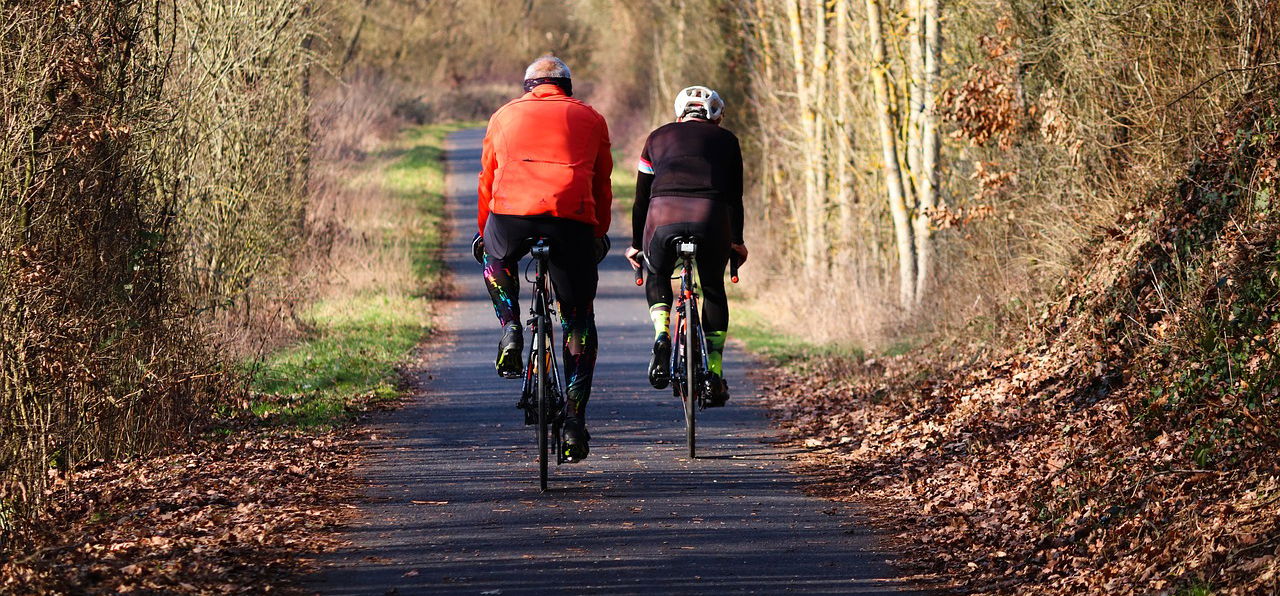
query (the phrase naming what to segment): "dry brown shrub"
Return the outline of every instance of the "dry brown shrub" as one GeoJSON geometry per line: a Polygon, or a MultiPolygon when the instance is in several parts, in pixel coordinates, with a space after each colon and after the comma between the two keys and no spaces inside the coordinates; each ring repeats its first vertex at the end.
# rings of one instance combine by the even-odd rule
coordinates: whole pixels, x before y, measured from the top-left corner
{"type": "MultiPolygon", "coordinates": [[[[1016,135],[1023,125],[1025,111],[1020,96],[1018,69],[1021,56],[1017,50],[1018,40],[1013,37],[980,36],[978,43],[985,51],[986,62],[970,65],[961,84],[944,91],[938,100],[943,115],[956,124],[955,134],[980,147],[986,146],[994,140],[997,147],[1006,151],[1012,148],[1016,135]]],[[[996,29],[1003,34],[1009,27],[1008,19],[997,20],[996,29]]]]}
{"type": "Polygon", "coordinates": [[[38,2],[6,6],[2,56],[6,83],[0,91],[5,106],[4,161],[0,171],[5,203],[0,221],[0,309],[0,470],[0,542],[33,512],[31,507],[48,497],[43,489],[49,470],[61,471],[87,460],[151,450],[180,438],[211,399],[219,377],[175,287],[179,279],[168,234],[173,225],[174,197],[156,182],[165,172],[146,148],[157,139],[164,67],[158,48],[143,47],[149,25],[145,2],[98,4],[38,2]]]}
{"type": "Polygon", "coordinates": [[[44,491],[51,472],[61,474],[88,461],[153,452],[180,444],[204,425],[230,388],[214,331],[234,321],[263,321],[279,311],[271,303],[286,285],[303,226],[307,141],[305,84],[309,12],[305,2],[258,2],[209,7],[203,3],[144,0],[98,3],[45,1],[5,4],[0,32],[0,97],[4,106],[0,149],[8,157],[0,166],[0,310],[0,542],[24,528],[42,501],[61,495],[44,491]]]}
{"type": "Polygon", "coordinates": [[[407,122],[399,113],[405,97],[411,95],[405,88],[373,72],[364,72],[344,81],[334,81],[318,92],[312,116],[317,123],[316,168],[311,178],[311,203],[308,213],[308,229],[312,231],[311,269],[324,275],[311,280],[312,298],[338,294],[349,295],[378,290],[411,293],[417,289],[413,273],[411,245],[388,238],[388,230],[396,229],[398,224],[418,217],[417,208],[383,187],[384,169],[394,154],[386,145],[407,122]]]}

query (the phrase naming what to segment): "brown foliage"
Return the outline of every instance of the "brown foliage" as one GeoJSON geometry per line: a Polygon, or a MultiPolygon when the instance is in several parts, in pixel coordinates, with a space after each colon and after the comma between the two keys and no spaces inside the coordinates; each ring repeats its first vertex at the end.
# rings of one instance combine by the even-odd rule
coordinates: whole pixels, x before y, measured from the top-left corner
{"type": "MultiPolygon", "coordinates": [[[[1018,88],[1017,68],[1021,57],[1015,49],[1017,39],[982,36],[978,42],[986,51],[987,62],[970,66],[961,84],[945,91],[939,99],[943,114],[957,125],[956,134],[979,147],[986,146],[993,141],[998,148],[1006,151],[1012,147],[1017,133],[1023,124],[1024,112],[1018,88]]],[[[1004,31],[1009,25],[1005,19],[996,23],[999,30],[1004,31]]]]}
{"type": "Polygon", "coordinates": [[[176,280],[163,236],[172,224],[172,201],[152,199],[159,166],[147,157],[139,130],[150,126],[148,114],[160,99],[160,81],[153,56],[139,46],[145,22],[140,3],[83,4],[50,2],[12,5],[3,10],[6,26],[2,52],[8,79],[0,92],[5,106],[4,162],[0,167],[4,205],[0,223],[0,371],[0,542],[27,505],[40,501],[47,467],[62,469],[80,460],[149,449],[182,433],[194,413],[207,403],[215,373],[198,343],[201,338],[180,320],[181,306],[170,285],[176,280]]]}
{"type": "Polygon", "coordinates": [[[350,499],[353,484],[348,476],[355,437],[335,434],[303,437],[253,431],[195,444],[191,451],[150,459],[97,465],[75,473],[58,475],[50,487],[57,497],[41,516],[40,531],[30,535],[29,548],[0,564],[0,594],[111,594],[150,593],[221,594],[276,592],[303,593],[288,581],[307,563],[300,555],[313,554],[335,546],[324,530],[347,518],[352,510],[339,504],[350,499]]]}
{"type": "Polygon", "coordinates": [[[4,130],[0,135],[0,192],[0,486],[0,549],[44,501],[48,471],[63,473],[83,462],[178,447],[211,415],[211,408],[230,386],[214,349],[215,331],[229,321],[258,319],[290,273],[291,259],[302,235],[307,113],[305,97],[305,5],[293,2],[258,2],[223,11],[198,10],[198,3],[141,0],[101,3],[50,0],[6,4],[0,13],[5,23],[0,44],[4,130]],[[255,60],[236,53],[262,51],[255,60]]]}
{"type": "Polygon", "coordinates": [[[971,591],[1028,594],[1149,594],[1206,586],[1223,595],[1274,592],[1280,567],[1280,502],[1274,498],[1280,479],[1273,455],[1280,446],[1280,370],[1274,350],[1280,329],[1279,226],[1274,218],[1275,164],[1280,152],[1280,109],[1273,95],[1262,93],[1227,119],[1181,183],[1121,217],[1092,250],[1090,264],[1078,269],[1058,302],[1048,306],[1020,350],[993,353],[956,348],[784,373],[773,385],[779,410],[814,448],[813,468],[831,479],[828,490],[845,497],[880,501],[917,563],[971,591]]]}

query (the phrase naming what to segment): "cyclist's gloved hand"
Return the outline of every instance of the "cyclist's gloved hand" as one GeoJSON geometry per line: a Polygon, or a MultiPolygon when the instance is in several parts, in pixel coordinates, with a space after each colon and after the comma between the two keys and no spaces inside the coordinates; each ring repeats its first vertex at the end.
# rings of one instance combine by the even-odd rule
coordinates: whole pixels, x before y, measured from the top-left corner
{"type": "Polygon", "coordinates": [[[604,259],[611,247],[611,242],[607,234],[599,238],[596,238],[594,247],[595,251],[595,260],[597,264],[604,259]]]}
{"type": "Polygon", "coordinates": [[[639,269],[644,265],[642,264],[643,254],[640,250],[629,246],[624,253],[626,257],[634,269],[639,269]]]}
{"type": "Polygon", "coordinates": [[[484,248],[485,248],[483,236],[478,232],[473,239],[472,244],[473,257],[477,263],[483,265],[484,263],[484,248]]]}

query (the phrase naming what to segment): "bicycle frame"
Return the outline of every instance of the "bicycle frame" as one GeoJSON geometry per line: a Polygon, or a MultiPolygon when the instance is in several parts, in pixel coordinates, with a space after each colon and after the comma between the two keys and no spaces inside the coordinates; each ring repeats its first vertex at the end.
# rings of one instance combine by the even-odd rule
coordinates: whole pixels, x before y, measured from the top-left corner
{"type": "Polygon", "coordinates": [[[705,334],[701,326],[698,305],[698,289],[696,277],[696,241],[689,238],[677,239],[676,245],[681,263],[680,289],[672,309],[674,317],[674,334],[670,365],[673,393],[682,400],[685,412],[686,434],[689,457],[696,458],[696,411],[705,409],[709,365],[707,359],[707,348],[705,334]],[[695,350],[696,360],[689,352],[691,346],[695,350]]]}
{"type": "Polygon", "coordinates": [[[554,297],[547,272],[551,249],[544,239],[537,239],[530,252],[536,267],[535,278],[531,282],[533,287],[527,326],[531,336],[527,349],[526,372],[522,389],[521,404],[526,410],[526,423],[529,422],[528,404],[531,399],[535,403],[539,457],[539,478],[541,491],[547,490],[549,450],[555,453],[557,466],[564,462],[561,444],[565,388],[556,357],[553,327],[554,297]]]}

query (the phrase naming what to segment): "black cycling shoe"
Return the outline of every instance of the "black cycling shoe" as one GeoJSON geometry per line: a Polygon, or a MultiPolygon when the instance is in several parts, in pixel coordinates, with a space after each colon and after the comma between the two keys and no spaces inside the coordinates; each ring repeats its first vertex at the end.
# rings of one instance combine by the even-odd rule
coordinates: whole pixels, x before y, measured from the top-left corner
{"type": "Polygon", "coordinates": [[[671,345],[669,334],[664,332],[659,335],[654,343],[648,371],[648,378],[651,385],[656,389],[665,389],[669,384],[669,369],[671,345]]]}
{"type": "Polygon", "coordinates": [[[586,459],[589,454],[589,444],[590,436],[585,426],[585,422],[579,418],[565,418],[563,425],[564,438],[562,444],[564,459],[566,463],[576,463],[586,459]]]}
{"type": "Polygon", "coordinates": [[[709,390],[704,403],[704,407],[723,407],[730,397],[727,383],[721,376],[709,372],[707,382],[709,390]]]}
{"type": "Polygon", "coordinates": [[[498,354],[495,363],[499,376],[510,379],[521,378],[524,372],[522,364],[523,334],[519,323],[511,323],[505,327],[500,341],[498,354]]]}

